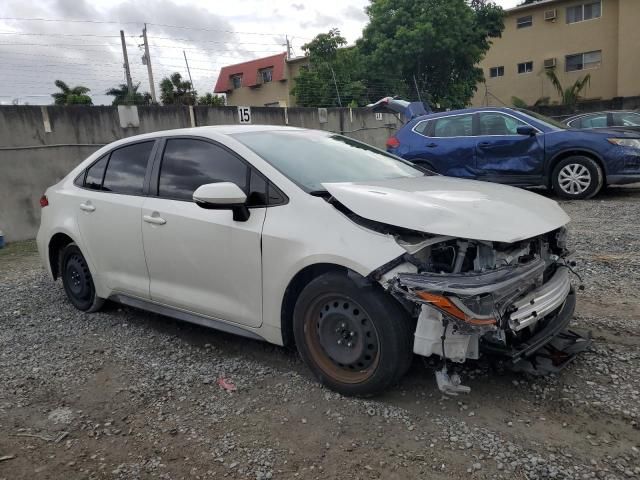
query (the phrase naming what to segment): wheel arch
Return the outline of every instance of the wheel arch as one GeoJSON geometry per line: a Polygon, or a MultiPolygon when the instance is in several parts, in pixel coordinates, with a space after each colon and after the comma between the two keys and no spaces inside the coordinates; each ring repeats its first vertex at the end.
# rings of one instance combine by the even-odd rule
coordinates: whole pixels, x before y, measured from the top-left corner
{"type": "Polygon", "coordinates": [[[61,260],[60,255],[64,248],[71,243],[76,243],[74,239],[65,232],[56,232],[51,238],[48,243],[48,260],[53,278],[56,280],[60,274],[60,262],[61,260]]]}
{"type": "Polygon", "coordinates": [[[581,148],[573,148],[560,151],[549,161],[546,178],[547,187],[551,189],[552,183],[552,173],[558,163],[567,158],[573,156],[584,156],[590,158],[596,162],[601,169],[603,177],[603,185],[606,185],[606,179],[607,173],[604,162],[601,156],[592,150],[581,148]]]}

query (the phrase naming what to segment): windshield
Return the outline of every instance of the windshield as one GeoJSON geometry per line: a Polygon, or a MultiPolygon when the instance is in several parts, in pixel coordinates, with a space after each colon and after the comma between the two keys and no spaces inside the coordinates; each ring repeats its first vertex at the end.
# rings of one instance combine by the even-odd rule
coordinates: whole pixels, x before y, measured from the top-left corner
{"type": "Polygon", "coordinates": [[[308,192],[323,191],[322,183],[373,181],[404,177],[413,177],[424,176],[425,172],[417,169],[407,162],[363,143],[339,135],[326,132],[309,130],[294,130],[290,131],[265,131],[234,134],[233,137],[245,145],[302,188],[308,192]]]}
{"type": "Polygon", "coordinates": [[[560,122],[547,116],[529,110],[523,109],[516,109],[523,115],[527,116],[536,120],[544,124],[548,127],[554,130],[566,130],[568,127],[560,122]]]}

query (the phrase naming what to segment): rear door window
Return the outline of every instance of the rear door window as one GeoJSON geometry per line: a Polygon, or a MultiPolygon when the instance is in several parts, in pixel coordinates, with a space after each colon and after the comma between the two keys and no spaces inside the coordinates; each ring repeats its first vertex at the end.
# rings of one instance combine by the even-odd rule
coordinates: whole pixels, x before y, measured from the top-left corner
{"type": "Polygon", "coordinates": [[[247,192],[247,180],[248,166],[237,157],[223,148],[203,140],[178,138],[167,140],[161,165],[158,186],[158,193],[160,197],[191,201],[193,193],[197,188],[205,184],[221,182],[232,182],[239,186],[243,191],[247,192]]]}
{"type": "Polygon", "coordinates": [[[149,158],[155,141],[149,141],[126,146],[117,149],[112,152],[110,157],[104,178],[103,186],[103,190],[114,193],[134,195],[142,195],[143,191],[145,175],[149,158]]]}
{"type": "Polygon", "coordinates": [[[473,136],[473,117],[471,113],[466,115],[458,115],[447,117],[442,117],[434,120],[433,135],[435,137],[454,137],[473,136]]]}

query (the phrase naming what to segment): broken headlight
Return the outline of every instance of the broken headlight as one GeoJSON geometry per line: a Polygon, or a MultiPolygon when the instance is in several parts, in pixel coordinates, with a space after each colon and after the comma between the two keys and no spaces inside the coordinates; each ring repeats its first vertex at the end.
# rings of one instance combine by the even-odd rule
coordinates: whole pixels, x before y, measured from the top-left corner
{"type": "Polygon", "coordinates": [[[435,308],[448,316],[474,326],[492,326],[497,324],[494,312],[494,300],[492,295],[486,295],[463,298],[452,296],[451,297],[424,291],[415,291],[416,296],[435,308]]]}

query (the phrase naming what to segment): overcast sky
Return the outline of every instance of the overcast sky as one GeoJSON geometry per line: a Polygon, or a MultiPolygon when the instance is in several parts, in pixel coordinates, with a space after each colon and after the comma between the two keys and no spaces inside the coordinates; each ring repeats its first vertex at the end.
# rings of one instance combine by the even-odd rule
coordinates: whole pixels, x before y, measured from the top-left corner
{"type": "MultiPolygon", "coordinates": [[[[72,86],[79,84],[89,87],[95,104],[110,104],[111,98],[104,95],[105,90],[124,81],[119,31],[124,29],[134,84],[140,82],[142,91],[149,90],[146,68],[141,63],[140,36],[144,21],[148,23],[147,29],[156,86],[163,77],[177,70],[187,77],[183,51],[187,54],[195,87],[201,94],[212,91],[221,66],[284,51],[285,35],[291,40],[295,56],[302,54],[301,46],[316,35],[336,26],[351,44],[359,37],[367,19],[364,10],[369,0],[237,0],[231,1],[169,0],[0,0],[0,85],[0,103],[10,103],[17,98],[20,103],[51,104],[50,94],[55,91],[54,80],[62,79],[72,86]]],[[[515,6],[521,0],[495,0],[506,9],[515,6]]]]}

